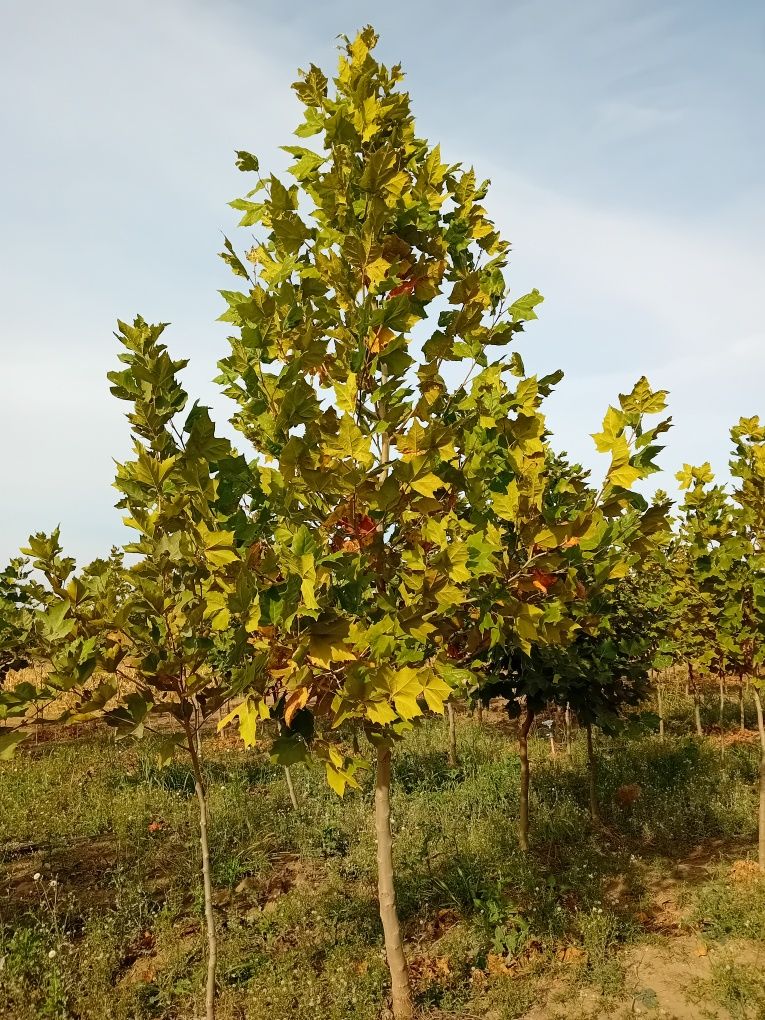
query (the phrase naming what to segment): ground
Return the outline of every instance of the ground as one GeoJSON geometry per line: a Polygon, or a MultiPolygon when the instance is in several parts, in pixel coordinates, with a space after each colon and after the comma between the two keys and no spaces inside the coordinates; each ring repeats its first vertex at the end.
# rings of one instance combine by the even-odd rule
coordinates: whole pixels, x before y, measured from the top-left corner
{"type": "MultiPolygon", "coordinates": [[[[682,733],[682,718],[662,744],[653,734],[598,742],[602,827],[589,822],[583,740],[552,758],[545,734],[532,740],[532,850],[526,856],[517,849],[518,758],[510,729],[493,716],[479,725],[463,712],[458,719],[460,765],[448,767],[446,726],[439,719],[425,724],[395,755],[393,818],[399,903],[421,1016],[427,1020],[584,1020],[610,1017],[765,1018],[765,885],[755,866],[757,743],[750,740],[697,739],[682,733]]],[[[151,741],[115,743],[98,729],[34,745],[0,768],[0,1015],[6,1020],[196,1020],[200,1016],[204,958],[195,800],[188,765],[181,759],[160,771],[151,741]]],[[[387,1016],[387,976],[376,909],[370,786],[338,800],[315,767],[292,767],[300,810],[292,811],[282,770],[258,750],[247,752],[211,733],[204,747],[210,795],[216,915],[220,937],[220,1020],[379,1020],[387,1016]]]]}

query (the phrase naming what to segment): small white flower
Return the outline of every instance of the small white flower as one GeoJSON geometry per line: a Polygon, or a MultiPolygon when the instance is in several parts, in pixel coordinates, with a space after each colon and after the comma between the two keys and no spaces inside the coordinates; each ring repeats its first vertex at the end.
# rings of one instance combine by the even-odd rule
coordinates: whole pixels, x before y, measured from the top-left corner
{"type": "Polygon", "coordinates": [[[42,877],[40,872],[36,872],[33,877],[34,882],[38,882],[40,881],[42,877]]]}
{"type": "Polygon", "coordinates": [[[59,884],[58,883],[56,879],[51,879],[49,884],[50,884],[51,887],[55,887],[59,884]]]}
{"type": "Polygon", "coordinates": [[[51,949],[48,954],[48,958],[53,960],[56,956],[56,950],[52,949],[51,949]]]}

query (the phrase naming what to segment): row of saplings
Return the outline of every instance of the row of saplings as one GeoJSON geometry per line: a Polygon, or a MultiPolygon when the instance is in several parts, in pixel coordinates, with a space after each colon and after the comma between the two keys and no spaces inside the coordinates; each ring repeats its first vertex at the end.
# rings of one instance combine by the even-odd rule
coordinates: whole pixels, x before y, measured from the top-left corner
{"type": "Polygon", "coordinates": [[[669,419],[645,423],[666,409],[666,395],[642,378],[609,409],[593,441],[608,461],[601,486],[554,449],[542,407],[561,375],[529,376],[513,344],[543,298],[537,291],[513,299],[504,276],[510,248],[484,210],[487,183],[417,136],[401,70],[374,59],[375,33],[368,27],[342,45],[333,83],[313,64],[293,85],[304,110],[287,181],[262,173],[256,156],[240,151],[237,162],[254,187],[234,203],[251,245],[242,257],[227,239],[222,256],[244,289],[224,292],[230,347],[217,381],[237,407],[233,420],[248,456],[216,434],[208,409],[188,402],[178,378],[187,361],[170,357],[160,325],[119,323],[121,370],[109,373],[112,393],[127,404],[134,453],[117,467],[115,489],[133,540],[78,572],[54,533],[33,535],[24,554],[0,574],[0,678],[23,660],[47,663],[44,682],[0,689],[0,758],[9,756],[41,711],[63,723],[103,716],[122,737],[156,731],[162,764],[180,750],[189,756],[198,800],[208,959],[205,1001],[208,1020],[215,1016],[217,949],[200,733],[208,720],[237,725],[245,746],[253,746],[260,721],[277,720],[271,756],[287,768],[310,755],[323,764],[329,785],[341,796],[370,763],[336,736],[362,727],[373,753],[379,903],[396,1020],[413,1017],[414,1007],[395,898],[390,813],[392,751],[426,712],[441,713],[458,696],[480,703],[499,697],[519,723],[521,766],[520,840],[528,848],[528,736],[535,717],[552,703],[576,716],[588,734],[593,817],[597,816],[592,727],[612,731],[646,700],[650,669],[690,660],[706,673],[724,662],[752,677],[757,704],[765,602],[765,428],[748,418],[733,429],[735,493],[729,498],[702,467],[680,473],[687,495],[674,531],[664,493],[647,502],[633,487],[653,473],[669,419]]]}

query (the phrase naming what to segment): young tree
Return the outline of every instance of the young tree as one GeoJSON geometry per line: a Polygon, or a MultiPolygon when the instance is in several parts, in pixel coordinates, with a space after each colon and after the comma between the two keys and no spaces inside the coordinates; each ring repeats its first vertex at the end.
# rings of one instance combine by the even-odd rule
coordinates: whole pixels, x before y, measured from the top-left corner
{"type": "Polygon", "coordinates": [[[91,718],[100,712],[117,691],[114,685],[101,674],[94,678],[97,667],[113,669],[121,657],[119,645],[103,623],[106,606],[103,586],[88,567],[77,575],[75,561],[63,555],[58,528],[48,535],[42,532],[29,537],[29,546],[22,551],[32,561],[15,561],[10,597],[16,609],[4,618],[3,647],[13,646],[17,656],[21,646],[24,659],[42,666],[45,672],[39,687],[27,681],[0,693],[0,719],[13,721],[0,727],[0,754],[7,757],[29,735],[30,727],[44,723],[75,722],[91,718]]]}
{"type": "Polygon", "coordinates": [[[759,791],[759,869],[765,873],[765,728],[762,705],[764,682],[760,674],[765,651],[763,639],[765,635],[765,428],[756,417],[742,418],[731,431],[733,454],[730,467],[737,484],[734,497],[740,509],[739,534],[745,545],[750,581],[745,597],[741,600],[750,668],[754,672],[753,685],[761,747],[761,757],[759,791]]]}
{"type": "Polygon", "coordinates": [[[260,172],[257,157],[240,151],[237,164],[257,180],[247,197],[232,203],[257,237],[243,260],[227,240],[223,257],[248,288],[227,294],[226,320],[236,327],[229,354],[220,364],[223,390],[239,404],[233,421],[260,459],[260,476],[277,524],[261,566],[260,619],[249,620],[251,652],[268,658],[286,728],[274,751],[285,763],[308,751],[290,725],[308,711],[318,721],[310,751],[325,762],[328,781],[341,794],[360,763],[334,743],[331,732],[347,719],[361,721],[376,752],[375,820],[378,848],[378,891],[396,1018],[411,1017],[413,1006],[394,891],[389,799],[392,748],[426,707],[440,713],[454,687],[473,680],[450,652],[451,636],[469,634],[477,646],[518,628],[534,633],[559,625],[522,596],[535,576],[556,560],[558,537],[539,521],[540,479],[545,457],[544,420],[538,406],[553,381],[526,378],[519,360],[503,352],[542,298],[536,291],[512,301],[504,279],[508,250],[482,206],[488,184],[417,137],[400,67],[386,68],[372,56],[378,38],[370,27],[344,43],[333,87],[314,65],[293,86],[306,111],[298,138],[317,136],[317,146],[290,145],[292,185],[260,172]],[[505,519],[527,529],[522,560],[507,551],[499,524],[505,519]]]}
{"type": "Polygon", "coordinates": [[[711,485],[713,476],[709,463],[697,467],[686,465],[677,475],[681,488],[686,491],[684,502],[679,508],[677,536],[669,547],[666,563],[672,580],[669,592],[669,621],[668,636],[677,661],[684,662],[688,671],[688,685],[693,699],[695,728],[698,736],[702,738],[701,705],[702,684],[717,671],[721,654],[719,642],[720,632],[719,621],[721,602],[710,581],[709,563],[712,550],[724,533],[725,495],[721,487],[711,485]]]}
{"type": "Polygon", "coordinates": [[[26,582],[29,573],[26,560],[21,557],[14,557],[0,573],[0,689],[4,686],[6,678],[11,671],[22,669],[29,665],[29,645],[32,622],[31,601],[26,582]]]}
{"type": "Polygon", "coordinates": [[[560,546],[554,572],[533,580],[553,595],[567,585],[569,596],[552,605],[559,624],[553,640],[504,641],[495,645],[486,657],[486,680],[479,693],[481,700],[503,697],[510,717],[524,716],[518,731],[521,765],[519,842],[522,849],[529,850],[529,798],[530,776],[527,740],[535,715],[549,702],[578,709],[586,724],[591,772],[590,795],[592,813],[597,816],[591,726],[600,719],[604,725],[637,697],[635,669],[624,670],[625,665],[639,662],[629,637],[616,628],[618,592],[630,570],[648,558],[658,533],[664,528],[668,503],[664,500],[650,505],[630,488],[635,482],[657,470],[653,460],[662,448],[655,441],[669,426],[669,419],[647,429],[643,418],[666,409],[666,391],[652,391],[646,380],[640,379],[630,394],[619,395],[619,408],[609,407],[601,432],[594,436],[598,449],[612,456],[601,491],[594,490],[582,468],[568,465],[564,458],[550,458],[542,508],[552,534],[557,534],[560,546]]]}
{"type": "MultiPolygon", "coordinates": [[[[217,437],[207,408],[194,404],[180,429],[175,422],[186,406],[188,396],[176,377],[187,361],[172,359],[160,339],[164,325],[149,325],[138,317],[132,326],[120,322],[121,361],[127,367],[109,374],[113,395],[128,402],[134,445],[134,458],[118,465],[115,486],[122,495],[117,505],[128,513],[124,522],[138,534],[124,549],[137,560],[121,575],[125,586],[122,603],[110,626],[116,630],[125,657],[119,669],[134,688],[106,717],[121,734],[141,734],[156,717],[166,717],[173,726],[163,734],[159,759],[164,763],[178,746],[189,754],[198,802],[207,943],[206,1016],[211,1020],[215,1012],[217,947],[213,903],[205,778],[200,759],[202,726],[232,694],[230,671],[219,670],[222,661],[236,662],[246,635],[243,624],[251,612],[256,583],[248,545],[258,534],[261,506],[249,503],[259,495],[257,483],[243,459],[237,456],[227,440],[217,437]]],[[[249,695],[235,710],[245,742],[253,744],[257,719],[267,717],[264,688],[258,692],[253,665],[249,695]]]]}

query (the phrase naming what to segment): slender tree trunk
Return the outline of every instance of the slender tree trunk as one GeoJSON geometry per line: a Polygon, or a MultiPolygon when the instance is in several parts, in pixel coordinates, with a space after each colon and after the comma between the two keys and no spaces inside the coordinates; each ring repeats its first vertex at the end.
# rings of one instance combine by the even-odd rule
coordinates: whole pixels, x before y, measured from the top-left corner
{"type": "Polygon", "coordinates": [[[391,751],[389,747],[382,746],[378,748],[375,798],[375,823],[377,842],[378,891],[380,917],[383,928],[386,953],[391,979],[393,1013],[396,1020],[410,1020],[414,1015],[414,1010],[408,969],[404,950],[396,904],[393,878],[392,839],[390,824],[390,795],[391,751]]]}
{"type": "Polygon", "coordinates": [[[742,733],[746,731],[745,712],[744,681],[743,674],[739,674],[739,705],[740,729],[742,733]]]}
{"type": "Polygon", "coordinates": [[[694,715],[695,727],[697,736],[703,737],[703,730],[701,722],[699,694],[693,670],[692,664],[688,662],[689,686],[693,697],[694,715]]]}
{"type": "Polygon", "coordinates": [[[761,756],[759,780],[759,805],[758,828],[758,855],[760,872],[765,873],[765,723],[763,719],[763,709],[759,691],[755,686],[753,689],[761,748],[761,756]]]}
{"type": "Polygon", "coordinates": [[[665,723],[663,705],[663,685],[661,675],[660,673],[657,677],[657,707],[659,719],[659,740],[663,743],[665,734],[665,723]]]}
{"type": "Polygon", "coordinates": [[[551,751],[551,758],[556,761],[557,758],[557,754],[555,742],[552,730],[549,734],[550,747],[551,751]]]}
{"type": "Polygon", "coordinates": [[[694,717],[696,733],[698,737],[703,737],[703,729],[701,721],[700,704],[698,692],[694,689],[694,717]]]}
{"type": "Polygon", "coordinates": [[[719,724],[722,730],[724,723],[725,701],[725,683],[723,674],[721,672],[718,676],[719,688],[719,724]]]}
{"type": "Polygon", "coordinates": [[[519,837],[520,848],[526,853],[529,849],[529,796],[530,774],[528,752],[528,735],[534,719],[534,711],[527,706],[523,722],[519,729],[520,781],[519,837]]]}
{"type": "Polygon", "coordinates": [[[483,703],[479,701],[476,706],[475,713],[475,717],[478,724],[482,724],[483,720],[483,703]]]}
{"type": "Polygon", "coordinates": [[[600,814],[597,790],[597,764],[593,746],[592,731],[592,724],[588,721],[586,725],[586,736],[588,767],[589,803],[590,812],[593,823],[600,824],[600,814]]]}
{"type": "Polygon", "coordinates": [[[217,939],[212,898],[212,886],[208,834],[208,816],[206,792],[196,745],[197,734],[192,731],[191,726],[187,724],[186,733],[195,781],[195,790],[199,806],[200,838],[204,892],[204,907],[208,950],[206,995],[205,999],[206,1011],[206,1020],[215,1020],[217,953],[217,939]]]}
{"type": "MultiPolygon", "coordinates": [[[[393,877],[392,838],[390,823],[390,800],[391,750],[388,745],[378,746],[377,759],[375,797],[375,824],[377,844],[378,893],[380,917],[383,929],[386,954],[391,980],[392,1003],[395,1020],[410,1020],[414,1015],[414,1009],[409,975],[396,905],[393,877]]],[[[390,436],[386,431],[381,438],[381,462],[383,480],[388,474],[388,462],[390,458],[390,436]]],[[[388,376],[387,365],[381,365],[381,379],[384,386],[388,376]]]]}
{"type": "Polygon", "coordinates": [[[718,673],[719,693],[719,715],[720,737],[720,747],[721,761],[724,761],[725,755],[725,741],[724,722],[725,700],[725,682],[723,673],[718,673]]]}
{"type": "Polygon", "coordinates": [[[458,764],[456,729],[455,714],[453,705],[450,700],[447,704],[448,730],[448,760],[450,767],[456,768],[458,764]]]}
{"type": "Polygon", "coordinates": [[[284,771],[286,783],[291,803],[294,810],[297,811],[299,807],[292,780],[291,773],[289,766],[284,766],[284,771]]]}
{"type": "Polygon", "coordinates": [[[565,708],[564,718],[565,740],[567,754],[570,754],[572,749],[571,734],[571,714],[570,705],[567,701],[565,708]]]}

